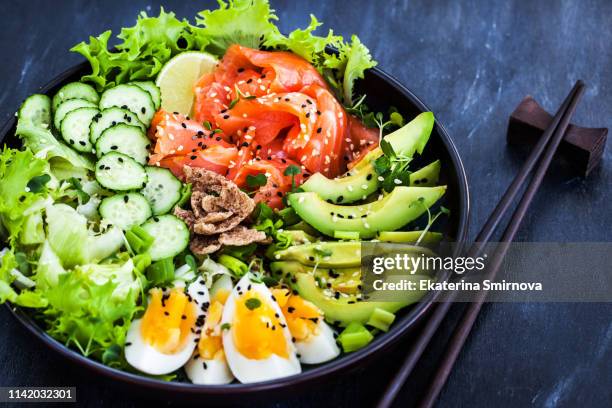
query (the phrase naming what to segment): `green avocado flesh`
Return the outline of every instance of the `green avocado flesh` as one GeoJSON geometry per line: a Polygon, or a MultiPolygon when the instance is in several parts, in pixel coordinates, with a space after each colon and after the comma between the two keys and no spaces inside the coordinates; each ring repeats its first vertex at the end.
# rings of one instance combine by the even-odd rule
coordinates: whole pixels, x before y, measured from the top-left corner
{"type": "Polygon", "coordinates": [[[435,232],[426,232],[423,236],[423,231],[419,230],[417,231],[383,231],[378,234],[377,239],[383,242],[415,244],[420,238],[420,245],[436,245],[442,240],[443,236],[441,233],[435,232]]]}
{"type": "MultiPolygon", "coordinates": [[[[376,191],[379,187],[380,182],[371,162],[381,156],[383,151],[378,147],[370,152],[342,177],[330,179],[320,173],[313,174],[301,187],[305,191],[318,193],[323,199],[338,203],[350,203],[363,199],[376,191]]],[[[435,121],[433,113],[425,112],[420,114],[406,125],[385,137],[397,154],[411,157],[417,152],[421,154],[429,138],[435,121]]]]}
{"type": "MultiPolygon", "coordinates": [[[[304,273],[297,273],[295,276],[296,281],[295,286],[300,296],[314,304],[322,310],[327,321],[345,326],[352,322],[357,322],[366,324],[375,309],[381,309],[393,313],[404,307],[417,302],[425,295],[426,291],[406,291],[406,297],[401,301],[390,302],[384,301],[360,301],[354,302],[351,297],[342,297],[336,298],[326,295],[324,290],[318,287],[315,278],[312,274],[304,273]]],[[[418,282],[426,277],[419,275],[410,275],[406,278],[418,282]]]]}
{"type": "Polygon", "coordinates": [[[280,261],[270,263],[270,269],[273,275],[285,279],[295,276],[299,273],[304,273],[314,275],[320,286],[327,287],[334,291],[350,294],[355,294],[361,289],[361,267],[337,268],[324,268],[307,266],[298,262],[288,261],[280,261]]]}
{"type": "Polygon", "coordinates": [[[380,231],[394,231],[414,220],[428,210],[446,191],[446,186],[428,187],[412,187],[398,186],[392,192],[381,199],[367,204],[347,206],[336,205],[327,202],[314,192],[305,192],[290,194],[289,199],[290,205],[301,218],[316,229],[326,235],[333,237],[335,231],[349,231],[358,232],[361,238],[372,238],[380,231]]]}
{"type": "Polygon", "coordinates": [[[438,159],[424,167],[410,174],[410,186],[428,187],[435,186],[439,180],[439,176],[441,167],[441,163],[438,159]]]}
{"type": "Polygon", "coordinates": [[[329,268],[361,267],[361,242],[320,242],[318,243],[308,244],[292,246],[286,249],[275,252],[273,256],[275,261],[294,261],[309,266],[317,265],[318,267],[329,268]]]}

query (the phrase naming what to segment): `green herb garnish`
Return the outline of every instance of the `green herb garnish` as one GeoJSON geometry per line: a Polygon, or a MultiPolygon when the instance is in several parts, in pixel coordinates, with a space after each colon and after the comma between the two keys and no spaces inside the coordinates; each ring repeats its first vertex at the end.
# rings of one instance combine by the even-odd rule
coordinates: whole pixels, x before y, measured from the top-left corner
{"type": "Polygon", "coordinates": [[[260,307],[261,305],[261,301],[257,298],[250,298],[245,301],[245,305],[249,310],[253,310],[260,307]]]}

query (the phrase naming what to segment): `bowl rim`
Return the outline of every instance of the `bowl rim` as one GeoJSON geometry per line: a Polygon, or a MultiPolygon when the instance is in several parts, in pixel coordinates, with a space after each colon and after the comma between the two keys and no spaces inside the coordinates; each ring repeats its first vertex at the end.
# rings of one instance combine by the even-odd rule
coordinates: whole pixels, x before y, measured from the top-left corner
{"type": "MultiPolygon", "coordinates": [[[[202,385],[183,382],[170,382],[156,379],[110,367],[87,357],[69,348],[48,334],[21,308],[6,304],[12,315],[32,334],[50,348],[71,361],[112,379],[150,389],[196,395],[201,394],[220,395],[229,393],[242,395],[279,389],[300,384],[311,383],[335,373],[355,367],[359,363],[366,361],[397,342],[411,330],[423,317],[433,305],[437,294],[430,292],[410,310],[402,322],[390,331],[377,336],[367,347],[335,360],[315,366],[298,374],[273,380],[247,384],[235,383],[223,385],[202,385]]],[[[449,154],[457,178],[459,209],[456,240],[458,249],[464,245],[467,237],[470,211],[470,196],[466,172],[457,149],[446,129],[436,117],[435,126],[442,143],[449,154]]],[[[430,111],[429,107],[411,91],[391,75],[379,68],[375,67],[369,70],[371,74],[388,83],[405,97],[420,111],[430,111]]],[[[47,93],[52,89],[59,86],[78,73],[89,68],[89,64],[85,61],[65,70],[41,87],[38,92],[47,93]]],[[[0,129],[0,143],[13,136],[8,132],[16,126],[16,119],[13,115],[0,129]]]]}

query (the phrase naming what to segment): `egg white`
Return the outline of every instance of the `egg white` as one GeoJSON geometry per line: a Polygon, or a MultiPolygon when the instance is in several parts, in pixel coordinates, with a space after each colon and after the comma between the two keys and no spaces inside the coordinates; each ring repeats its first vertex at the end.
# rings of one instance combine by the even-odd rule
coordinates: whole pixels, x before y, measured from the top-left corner
{"type": "Polygon", "coordinates": [[[329,361],[335,358],[340,354],[340,350],[335,340],[333,331],[328,324],[323,321],[323,319],[319,319],[318,326],[318,331],[316,335],[310,337],[306,340],[296,342],[295,344],[299,357],[300,362],[306,364],[318,364],[329,361]]]}
{"type": "Polygon", "coordinates": [[[229,329],[223,330],[223,345],[228,364],[233,375],[242,383],[250,383],[271,380],[301,373],[301,366],[295,352],[295,347],[292,342],[290,333],[280,307],[272,298],[272,293],[264,284],[251,281],[248,273],[236,284],[225,305],[222,317],[222,324],[230,324],[229,329]],[[265,359],[258,360],[245,357],[237,350],[233,340],[234,334],[232,324],[235,313],[235,300],[240,297],[238,287],[244,294],[250,284],[252,289],[260,295],[262,302],[266,302],[280,316],[278,321],[286,327],[278,327],[283,333],[290,354],[287,359],[274,354],[265,359]]]}
{"type": "Polygon", "coordinates": [[[220,359],[204,360],[199,356],[195,356],[188,361],[184,368],[189,379],[195,384],[206,384],[210,385],[219,384],[229,384],[235,379],[225,359],[220,359]]]}
{"type": "MultiPolygon", "coordinates": [[[[219,359],[204,359],[200,357],[196,348],[193,356],[187,363],[184,368],[189,379],[195,384],[205,384],[209,385],[228,384],[232,382],[234,378],[225,358],[219,359]]],[[[231,292],[233,284],[230,275],[221,275],[215,282],[209,291],[211,299],[214,299],[216,292],[223,289],[231,292]]]]}
{"type": "MultiPolygon", "coordinates": [[[[135,368],[145,373],[153,375],[161,375],[170,373],[180,368],[190,359],[197,344],[196,339],[198,338],[196,334],[192,332],[188,333],[183,347],[175,353],[170,354],[162,353],[144,340],[141,335],[141,329],[142,319],[135,319],[131,324],[126,336],[125,356],[128,363],[135,368]]],[[[198,279],[189,285],[187,292],[194,302],[197,310],[196,317],[203,315],[205,313],[200,306],[204,303],[209,302],[209,294],[207,289],[203,282],[198,279]]]]}

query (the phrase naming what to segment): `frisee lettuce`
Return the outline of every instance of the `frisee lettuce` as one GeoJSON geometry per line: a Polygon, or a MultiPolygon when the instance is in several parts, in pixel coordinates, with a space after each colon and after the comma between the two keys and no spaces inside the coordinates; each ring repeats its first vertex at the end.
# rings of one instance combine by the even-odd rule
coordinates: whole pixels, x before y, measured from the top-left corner
{"type": "Polygon", "coordinates": [[[249,47],[291,51],[312,63],[326,79],[346,106],[353,106],[355,81],[363,77],[366,70],[376,65],[368,50],[355,35],[349,41],[345,41],[342,36],[335,35],[331,29],[324,37],[314,33],[321,24],[312,14],[308,27],[294,30],[286,36],[281,33],[275,23],[279,20],[267,0],[219,0],[219,8],[215,10],[205,10],[198,13],[193,26],[186,19],[180,20],[171,12],[166,13],[162,7],[157,17],[150,17],[143,11],[134,26],[122,29],[114,50],[109,50],[111,31],[107,31],[96,37],[90,37],[89,42],[81,42],[70,49],[84,56],[91,63],[92,73],[84,76],[81,80],[92,82],[99,91],[128,81],[154,78],[165,62],[182,51],[191,50],[206,51],[221,58],[228,47],[235,43],[249,47]]]}

